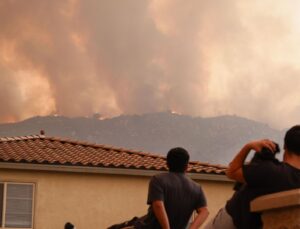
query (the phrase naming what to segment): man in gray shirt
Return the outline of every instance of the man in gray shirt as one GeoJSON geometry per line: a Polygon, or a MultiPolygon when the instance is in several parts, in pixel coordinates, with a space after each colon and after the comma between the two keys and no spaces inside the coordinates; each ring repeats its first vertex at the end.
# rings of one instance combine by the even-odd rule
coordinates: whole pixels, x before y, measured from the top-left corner
{"type": "Polygon", "coordinates": [[[150,205],[146,221],[147,226],[152,229],[185,229],[187,226],[194,210],[196,210],[198,214],[191,224],[190,229],[199,228],[204,222],[208,216],[207,206],[205,196],[200,186],[185,175],[185,171],[187,170],[189,159],[189,154],[184,148],[172,148],[167,155],[167,164],[169,168],[169,172],[160,174],[153,176],[149,184],[148,198],[147,203],[150,205]]]}

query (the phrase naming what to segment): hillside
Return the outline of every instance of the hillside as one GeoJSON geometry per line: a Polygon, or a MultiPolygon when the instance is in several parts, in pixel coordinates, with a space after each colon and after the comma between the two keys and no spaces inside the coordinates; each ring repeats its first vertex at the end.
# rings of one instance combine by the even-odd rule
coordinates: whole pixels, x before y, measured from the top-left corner
{"type": "Polygon", "coordinates": [[[173,114],[169,112],[163,112],[140,115],[124,115],[109,119],[100,120],[96,118],[72,118],[51,116],[41,117],[34,117],[18,123],[0,125],[0,136],[18,136],[35,134],[39,134],[40,130],[45,130],[47,136],[55,136],[64,137],[86,141],[151,152],[154,153],[165,154],[171,147],[178,146],[182,146],[189,150],[192,159],[215,164],[227,164],[241,146],[246,142],[250,140],[264,138],[270,138],[282,144],[283,131],[273,129],[264,124],[247,119],[235,116],[223,116],[211,118],[192,117],[184,115],[173,114]]]}

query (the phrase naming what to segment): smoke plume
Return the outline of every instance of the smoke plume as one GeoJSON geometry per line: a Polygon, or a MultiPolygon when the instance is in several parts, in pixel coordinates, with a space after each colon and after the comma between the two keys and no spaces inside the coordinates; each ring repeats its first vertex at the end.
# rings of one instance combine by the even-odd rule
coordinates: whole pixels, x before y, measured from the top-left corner
{"type": "Polygon", "coordinates": [[[28,0],[24,1],[10,0],[1,0],[0,6],[0,100],[2,107],[0,111],[0,122],[17,121],[36,115],[57,114],[71,116],[90,116],[95,112],[107,117],[123,114],[143,113],[170,110],[195,116],[211,116],[233,114],[264,122],[276,128],[284,128],[299,122],[300,106],[298,102],[300,79],[299,73],[300,47],[298,43],[300,36],[300,17],[297,10],[300,6],[300,2],[296,0],[261,1],[257,0],[247,1],[189,0],[121,0],[28,0]]]}

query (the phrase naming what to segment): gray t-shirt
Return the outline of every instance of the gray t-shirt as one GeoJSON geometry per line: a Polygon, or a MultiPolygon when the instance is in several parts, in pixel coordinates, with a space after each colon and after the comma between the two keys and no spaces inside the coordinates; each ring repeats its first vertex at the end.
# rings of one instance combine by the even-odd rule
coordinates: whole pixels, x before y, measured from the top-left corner
{"type": "MultiPolygon", "coordinates": [[[[168,172],[170,173],[164,173],[153,176],[149,184],[148,198],[147,202],[150,206],[153,201],[159,200],[163,201],[168,217],[171,229],[182,229],[186,228],[193,211],[201,207],[206,207],[206,200],[203,192],[200,186],[189,178],[183,173],[168,172]]],[[[149,228],[157,229],[161,228],[153,213],[151,205],[148,212],[148,224],[152,224],[149,228]]]]}

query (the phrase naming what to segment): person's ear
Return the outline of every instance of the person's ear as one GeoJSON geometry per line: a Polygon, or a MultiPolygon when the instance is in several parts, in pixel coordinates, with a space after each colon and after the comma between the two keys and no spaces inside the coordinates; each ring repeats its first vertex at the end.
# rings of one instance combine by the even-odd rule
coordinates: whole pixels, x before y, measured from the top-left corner
{"type": "Polygon", "coordinates": [[[188,167],[188,163],[185,167],[184,171],[187,172],[188,167]]]}

